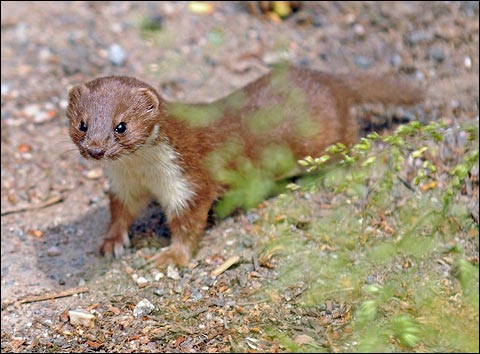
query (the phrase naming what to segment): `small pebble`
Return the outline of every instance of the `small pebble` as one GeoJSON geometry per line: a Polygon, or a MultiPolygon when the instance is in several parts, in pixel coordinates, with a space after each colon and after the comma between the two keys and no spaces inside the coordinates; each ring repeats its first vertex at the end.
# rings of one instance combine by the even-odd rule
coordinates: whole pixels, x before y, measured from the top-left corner
{"type": "Polygon", "coordinates": [[[175,286],[173,290],[174,290],[175,293],[180,294],[182,293],[183,289],[183,288],[180,284],[176,286],[175,286]]]}
{"type": "Polygon", "coordinates": [[[363,56],[355,56],[354,58],[354,62],[358,67],[366,69],[367,68],[371,67],[373,63],[372,64],[372,60],[367,57],[363,56]]]}
{"type": "Polygon", "coordinates": [[[262,285],[260,282],[256,281],[252,281],[251,286],[254,290],[258,290],[259,289],[263,286],[262,285]]]}
{"type": "Polygon", "coordinates": [[[259,220],[259,218],[260,218],[258,214],[254,212],[249,212],[246,214],[246,218],[249,224],[252,224],[259,220]]]}
{"type": "Polygon", "coordinates": [[[409,44],[414,45],[420,43],[425,42],[431,39],[431,35],[427,32],[423,30],[419,30],[410,34],[407,39],[409,43],[409,44]]]}
{"type": "Polygon", "coordinates": [[[199,293],[201,292],[195,290],[191,293],[190,298],[193,301],[198,301],[202,299],[203,297],[202,293],[199,293]]]}
{"type": "Polygon", "coordinates": [[[71,225],[67,225],[66,227],[65,225],[65,231],[64,231],[66,234],[73,235],[77,232],[77,228],[75,226],[71,225]]]}
{"type": "Polygon", "coordinates": [[[103,175],[103,169],[101,168],[96,168],[92,169],[83,173],[86,178],[91,179],[98,179],[102,177],[103,175]]]}
{"type": "Polygon", "coordinates": [[[23,113],[28,117],[33,117],[40,113],[40,106],[36,104],[29,104],[23,109],[23,113]]]}
{"type": "Polygon", "coordinates": [[[116,66],[123,66],[125,63],[127,57],[125,52],[121,46],[117,44],[112,44],[114,45],[111,45],[108,51],[108,58],[111,63],[116,66]]]}
{"type": "Polygon", "coordinates": [[[96,204],[102,200],[103,199],[99,196],[95,196],[95,197],[90,198],[89,203],[89,205],[93,205],[96,204]]]}
{"type": "Polygon", "coordinates": [[[51,246],[47,251],[47,255],[51,257],[58,256],[62,253],[61,252],[59,248],[55,246],[51,246]]]}
{"type": "Polygon", "coordinates": [[[146,265],[146,259],[142,257],[136,257],[132,262],[132,264],[133,268],[138,269],[140,269],[146,265]]]}
{"type": "Polygon", "coordinates": [[[15,29],[15,33],[16,39],[19,44],[24,44],[28,42],[29,38],[28,31],[28,27],[26,23],[25,22],[21,22],[19,23],[18,23],[15,29]]]}
{"type": "Polygon", "coordinates": [[[397,67],[401,65],[402,61],[402,59],[400,55],[396,53],[392,55],[391,55],[389,59],[390,64],[394,67],[397,67]]]}
{"type": "Polygon", "coordinates": [[[124,272],[128,274],[128,275],[132,275],[134,273],[134,269],[128,265],[126,264],[124,264],[124,272]]]}
{"type": "Polygon", "coordinates": [[[353,30],[355,34],[356,35],[360,37],[364,36],[365,34],[365,30],[364,26],[358,23],[357,23],[353,26],[353,30]]]}
{"type": "Polygon", "coordinates": [[[443,62],[446,56],[444,51],[443,48],[437,45],[433,45],[428,51],[428,57],[438,63],[443,62]]]}
{"type": "Polygon", "coordinates": [[[79,325],[91,328],[93,328],[95,319],[94,315],[86,311],[82,310],[71,310],[68,313],[71,325],[79,325]]]}
{"type": "Polygon", "coordinates": [[[248,248],[249,248],[253,247],[253,241],[249,238],[244,238],[243,240],[242,238],[242,243],[243,247],[248,248]]]}
{"type": "Polygon", "coordinates": [[[38,57],[40,61],[46,62],[52,58],[54,56],[49,48],[41,48],[38,53],[38,57]]]}
{"type": "Polygon", "coordinates": [[[133,315],[137,318],[146,316],[150,314],[155,308],[155,307],[149,300],[145,299],[143,299],[136,305],[133,311],[133,315]]]}
{"type": "Polygon", "coordinates": [[[301,59],[300,60],[298,63],[300,66],[309,66],[310,62],[310,59],[306,57],[301,59]]]}
{"type": "Polygon", "coordinates": [[[175,266],[169,265],[167,268],[167,277],[172,279],[176,280],[180,279],[180,275],[178,271],[175,266]]]}
{"type": "Polygon", "coordinates": [[[10,90],[10,88],[9,84],[1,84],[1,93],[2,95],[6,95],[10,90]]]}
{"type": "Polygon", "coordinates": [[[470,69],[472,66],[472,61],[470,57],[468,56],[467,55],[464,59],[464,66],[468,69],[470,69]]]}
{"type": "Polygon", "coordinates": [[[325,25],[327,22],[326,18],[319,14],[315,14],[313,17],[313,26],[318,28],[321,27],[325,26],[325,25]]]}
{"type": "Polygon", "coordinates": [[[415,76],[416,80],[420,81],[424,81],[425,79],[425,75],[422,71],[418,70],[415,71],[415,76]]]}
{"type": "Polygon", "coordinates": [[[9,268],[7,265],[6,267],[2,267],[1,270],[2,277],[5,277],[5,279],[8,274],[9,272],[9,268]]]}
{"type": "Polygon", "coordinates": [[[16,236],[17,236],[23,241],[27,239],[25,238],[26,236],[25,232],[22,230],[18,230],[15,232],[16,236]]]}
{"type": "Polygon", "coordinates": [[[59,106],[60,108],[65,109],[68,107],[68,101],[64,99],[62,99],[61,101],[60,99],[59,106]]]}
{"type": "Polygon", "coordinates": [[[157,281],[157,282],[164,277],[164,274],[161,272],[157,273],[156,273],[154,277],[155,281],[157,281]]]}
{"type": "Polygon", "coordinates": [[[237,280],[241,288],[243,288],[248,285],[247,284],[248,281],[246,276],[241,276],[237,278],[237,280]]]}
{"type": "Polygon", "coordinates": [[[353,24],[351,23],[355,22],[356,18],[355,14],[351,13],[347,13],[349,14],[346,14],[345,18],[345,22],[348,24],[353,24]]]}
{"type": "Polygon", "coordinates": [[[114,22],[116,23],[112,23],[110,27],[112,31],[113,32],[118,33],[122,32],[122,31],[124,28],[122,24],[120,23],[114,22]]]}
{"type": "Polygon", "coordinates": [[[154,289],[153,293],[158,296],[163,296],[165,294],[165,290],[163,289],[158,288],[154,289]]]}
{"type": "Polygon", "coordinates": [[[148,284],[148,280],[144,277],[139,277],[136,281],[137,284],[141,287],[142,287],[148,284]]]}

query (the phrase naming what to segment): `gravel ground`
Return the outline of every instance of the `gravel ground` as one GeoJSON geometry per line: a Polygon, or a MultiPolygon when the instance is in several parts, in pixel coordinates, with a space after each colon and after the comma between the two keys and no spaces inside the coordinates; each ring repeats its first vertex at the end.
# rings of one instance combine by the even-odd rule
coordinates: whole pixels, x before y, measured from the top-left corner
{"type": "MultiPolygon", "coordinates": [[[[202,242],[202,249],[189,268],[150,269],[145,260],[155,249],[168,243],[160,212],[153,205],[133,227],[133,247],[124,259],[110,263],[96,256],[98,241],[108,224],[107,182],[99,165],[82,160],[67,136],[65,111],[68,88],[95,77],[115,74],[134,76],[154,85],[166,98],[191,102],[214,100],[267,72],[272,63],[282,60],[317,69],[336,72],[352,70],[393,71],[415,78],[427,89],[428,97],[423,108],[425,119],[467,120],[478,117],[479,93],[479,29],[478,2],[310,2],[283,20],[271,15],[251,12],[244,2],[217,2],[209,6],[194,2],[25,2],[1,1],[1,198],[2,352],[63,351],[223,351],[283,351],[262,335],[262,324],[281,326],[284,316],[299,316],[300,309],[276,309],[259,296],[263,283],[275,276],[274,263],[257,256],[256,241],[250,232],[261,211],[254,211],[228,218],[211,226],[202,242]],[[89,310],[97,315],[94,331],[79,329],[68,322],[68,310],[78,308],[89,310]],[[241,256],[234,271],[213,276],[211,272],[234,255],[241,256]],[[154,317],[147,317],[148,305],[140,308],[142,298],[156,299],[154,317]],[[241,343],[229,331],[232,327],[248,336],[241,343]],[[72,289],[77,292],[55,300],[45,294],[61,294],[72,289]],[[42,302],[30,296],[46,295],[42,302]]],[[[316,318],[325,321],[345,321],[350,311],[345,304],[329,303],[316,318]]],[[[397,109],[395,114],[408,117],[411,113],[397,109]]],[[[373,106],[367,113],[382,109],[373,106]]]]}

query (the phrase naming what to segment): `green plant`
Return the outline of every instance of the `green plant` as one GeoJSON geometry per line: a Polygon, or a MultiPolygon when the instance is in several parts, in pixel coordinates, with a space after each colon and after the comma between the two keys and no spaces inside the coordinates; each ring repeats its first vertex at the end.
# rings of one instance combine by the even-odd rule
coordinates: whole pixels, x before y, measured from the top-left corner
{"type": "MultiPolygon", "coordinates": [[[[470,121],[453,128],[440,123],[425,125],[415,122],[399,128],[393,134],[383,137],[372,133],[350,149],[339,143],[329,148],[324,156],[308,157],[297,162],[307,171],[315,173],[315,177],[301,180],[288,186],[295,193],[282,195],[268,211],[266,220],[274,220],[279,212],[288,215],[273,227],[264,224],[270,238],[264,244],[263,254],[278,258],[279,276],[270,285],[275,293],[286,293],[296,284],[304,284],[296,303],[309,311],[332,299],[352,306],[352,318],[346,322],[353,326],[353,332],[341,336],[331,345],[346,351],[478,351],[478,286],[479,282],[478,253],[478,224],[472,219],[470,209],[465,200],[473,201],[478,192],[478,122],[470,121]],[[300,196],[312,193],[330,196],[331,204],[327,209],[320,209],[300,196]],[[298,230],[298,220],[308,220],[308,228],[298,230]]],[[[286,347],[300,351],[304,348],[286,347]]]]}

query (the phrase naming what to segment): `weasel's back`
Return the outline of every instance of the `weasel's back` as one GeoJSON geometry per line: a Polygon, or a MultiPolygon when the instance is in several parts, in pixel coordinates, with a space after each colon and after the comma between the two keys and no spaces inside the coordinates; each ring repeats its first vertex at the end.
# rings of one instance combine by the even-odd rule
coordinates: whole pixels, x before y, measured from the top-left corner
{"type": "Polygon", "coordinates": [[[239,132],[247,150],[253,155],[258,154],[267,146],[272,145],[288,146],[296,156],[322,154],[329,145],[339,142],[349,145],[356,141],[359,129],[356,118],[351,116],[349,111],[352,104],[375,102],[387,104],[414,104],[423,100],[423,92],[418,86],[407,80],[394,75],[383,75],[367,73],[333,74],[291,66],[280,66],[275,68],[268,74],[254,81],[216,103],[226,111],[223,118],[219,121],[218,130],[223,131],[225,137],[230,132],[239,132]]]}

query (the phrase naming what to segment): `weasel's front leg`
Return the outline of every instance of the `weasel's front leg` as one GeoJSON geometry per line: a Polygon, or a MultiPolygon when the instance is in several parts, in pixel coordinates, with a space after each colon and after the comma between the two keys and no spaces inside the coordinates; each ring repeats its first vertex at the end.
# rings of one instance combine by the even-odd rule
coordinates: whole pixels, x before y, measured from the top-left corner
{"type": "Polygon", "coordinates": [[[134,220],[140,208],[139,206],[144,204],[147,201],[144,201],[137,203],[138,207],[136,207],[134,212],[124,203],[113,194],[111,192],[110,197],[110,212],[111,216],[110,225],[107,234],[105,235],[100,247],[100,252],[108,258],[112,256],[119,257],[124,253],[124,246],[128,247],[130,243],[128,232],[129,228],[134,220]]]}
{"type": "Polygon", "coordinates": [[[171,233],[171,245],[161,250],[161,252],[153,257],[157,266],[168,264],[174,264],[183,266],[187,265],[198,245],[199,241],[205,230],[207,222],[209,210],[213,201],[209,199],[201,202],[183,211],[181,215],[173,216],[168,222],[171,233]]]}

